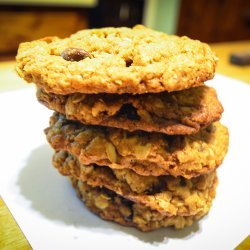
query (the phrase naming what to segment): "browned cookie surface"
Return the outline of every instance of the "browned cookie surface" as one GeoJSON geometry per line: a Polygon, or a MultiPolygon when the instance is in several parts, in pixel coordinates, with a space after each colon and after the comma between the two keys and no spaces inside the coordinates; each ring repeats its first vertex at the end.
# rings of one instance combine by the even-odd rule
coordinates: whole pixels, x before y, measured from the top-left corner
{"type": "Polygon", "coordinates": [[[171,226],[180,229],[186,226],[190,226],[194,221],[199,219],[209,211],[199,213],[195,215],[189,216],[167,216],[160,213],[156,211],[137,203],[131,201],[126,199],[105,188],[92,187],[83,182],[76,180],[78,179],[71,178],[73,185],[77,191],[79,196],[84,202],[87,207],[93,212],[99,215],[103,219],[115,222],[125,226],[130,226],[135,227],[142,231],[151,231],[162,227],[166,227],[171,226]]]}
{"type": "Polygon", "coordinates": [[[102,165],[117,169],[129,168],[142,175],[165,175],[170,174],[174,176],[182,176],[189,178],[210,172],[217,168],[222,162],[227,151],[228,145],[228,129],[221,124],[217,122],[202,130],[198,134],[186,136],[169,136],[159,133],[149,133],[140,131],[134,132],[129,132],[119,129],[94,126],[87,126],[75,121],[65,120],[65,116],[54,113],[50,121],[50,126],[45,131],[48,141],[55,150],[65,150],[78,157],[80,162],[87,165],[92,164],[102,165]]]}
{"type": "Polygon", "coordinates": [[[141,176],[129,169],[117,170],[113,170],[107,167],[94,165],[86,166],[80,163],[76,158],[64,151],[60,151],[53,156],[53,165],[64,175],[71,176],[87,183],[88,185],[96,187],[104,187],[111,190],[125,198],[144,205],[163,214],[170,216],[179,215],[184,216],[188,216],[206,212],[208,211],[215,196],[215,192],[217,184],[217,177],[215,172],[197,177],[188,180],[182,177],[164,176],[157,177],[151,176],[141,176]]]}
{"type": "Polygon", "coordinates": [[[16,59],[17,63],[16,69],[19,75],[28,82],[33,82],[42,87],[49,92],[60,94],[66,94],[78,92],[85,93],[130,93],[134,94],[151,93],[156,93],[166,91],[173,91],[185,89],[195,86],[202,85],[204,81],[213,78],[217,61],[216,57],[208,45],[185,37],[179,37],[158,32],[139,25],[132,28],[108,28],[84,30],[78,32],[68,38],[62,39],[55,37],[49,37],[39,40],[20,44],[16,59]]]}
{"type": "Polygon", "coordinates": [[[160,132],[168,134],[190,134],[197,133],[203,127],[207,126],[211,123],[220,119],[223,109],[218,99],[214,89],[206,86],[202,86],[186,90],[168,93],[167,92],[155,94],[132,95],[126,94],[121,95],[113,94],[105,94],[89,95],[77,93],[69,95],[60,95],[46,92],[39,88],[37,92],[37,97],[39,101],[49,108],[61,113],[65,114],[68,119],[78,120],[86,124],[100,125],[120,128],[132,131],[139,130],[160,132]]]}

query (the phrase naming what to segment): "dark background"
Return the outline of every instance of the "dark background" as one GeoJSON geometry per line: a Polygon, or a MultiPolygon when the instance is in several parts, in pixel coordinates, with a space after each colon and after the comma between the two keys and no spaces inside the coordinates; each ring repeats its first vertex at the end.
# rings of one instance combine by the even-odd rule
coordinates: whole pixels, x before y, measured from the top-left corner
{"type": "MultiPolygon", "coordinates": [[[[93,8],[80,8],[64,6],[35,6],[27,5],[23,6],[13,5],[4,5],[0,3],[0,59],[11,57],[15,55],[19,42],[28,41],[51,35],[56,35],[60,37],[65,37],[81,29],[88,28],[110,26],[126,26],[131,27],[136,24],[143,22],[143,16],[145,5],[145,0],[99,0],[97,5],[93,8]]],[[[177,22],[176,33],[179,35],[185,35],[208,43],[245,40],[250,40],[250,1],[246,0],[181,0],[177,22]]]]}

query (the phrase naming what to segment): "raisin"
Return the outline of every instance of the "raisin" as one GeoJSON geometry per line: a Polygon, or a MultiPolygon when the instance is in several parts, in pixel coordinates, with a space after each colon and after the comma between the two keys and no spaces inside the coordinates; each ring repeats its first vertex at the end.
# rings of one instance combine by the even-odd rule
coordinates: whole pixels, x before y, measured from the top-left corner
{"type": "Polygon", "coordinates": [[[186,186],[186,182],[185,178],[181,176],[180,179],[180,186],[185,187],[186,186]]]}
{"type": "Polygon", "coordinates": [[[207,127],[206,126],[206,131],[209,133],[214,133],[216,130],[216,126],[215,126],[212,124],[210,125],[207,127]]]}
{"type": "Polygon", "coordinates": [[[166,183],[164,179],[159,178],[159,182],[151,187],[147,192],[148,195],[154,195],[154,194],[162,192],[166,187],[166,183]]]}
{"type": "Polygon", "coordinates": [[[68,48],[62,52],[61,55],[65,60],[70,61],[77,61],[77,62],[82,60],[88,57],[91,58],[92,58],[92,55],[88,52],[82,49],[76,48],[68,48]]]}
{"type": "Polygon", "coordinates": [[[128,104],[123,104],[121,108],[116,115],[119,117],[124,117],[130,120],[134,121],[138,121],[140,120],[140,116],[137,113],[137,111],[135,107],[132,106],[134,105],[128,104]]]}

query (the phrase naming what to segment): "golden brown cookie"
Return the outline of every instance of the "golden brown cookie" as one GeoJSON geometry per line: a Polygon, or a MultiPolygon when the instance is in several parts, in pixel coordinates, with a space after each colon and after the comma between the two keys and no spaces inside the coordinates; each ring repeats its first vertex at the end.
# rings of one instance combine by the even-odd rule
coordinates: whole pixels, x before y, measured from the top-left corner
{"type": "Polygon", "coordinates": [[[77,92],[86,93],[130,93],[134,94],[151,93],[156,93],[166,91],[173,91],[187,89],[191,87],[202,85],[204,81],[213,78],[217,61],[217,58],[208,45],[196,40],[189,39],[188,37],[179,37],[158,32],[139,25],[132,28],[108,28],[84,30],[78,32],[65,39],[60,39],[57,37],[49,37],[39,40],[20,44],[16,59],[17,63],[16,69],[19,75],[28,82],[33,82],[42,87],[48,92],[59,94],[68,94],[77,92]]]}
{"type": "Polygon", "coordinates": [[[215,192],[217,184],[217,177],[215,172],[197,177],[187,180],[182,177],[164,176],[157,177],[149,176],[141,176],[129,169],[117,170],[113,170],[107,167],[95,165],[87,166],[80,164],[76,158],[64,151],[60,151],[53,156],[53,165],[64,175],[71,176],[80,180],[91,186],[98,187],[104,187],[125,198],[144,205],[165,215],[172,216],[180,215],[181,216],[188,216],[207,212],[211,206],[212,201],[215,196],[215,192]]]}
{"type": "Polygon", "coordinates": [[[138,203],[135,203],[122,197],[107,189],[106,188],[92,187],[83,182],[79,181],[73,177],[71,180],[73,185],[77,191],[79,196],[90,210],[101,217],[101,218],[106,220],[113,221],[122,225],[127,226],[135,227],[142,231],[151,231],[163,227],[175,227],[176,229],[180,229],[186,226],[190,226],[195,221],[199,219],[209,211],[201,212],[198,214],[190,216],[167,216],[160,213],[156,211],[144,206],[138,203]]]}
{"type": "Polygon", "coordinates": [[[89,95],[77,93],[69,95],[60,95],[46,92],[41,89],[37,89],[37,97],[39,101],[49,108],[58,112],[65,114],[68,119],[78,120],[85,124],[100,125],[120,128],[132,131],[139,130],[160,132],[168,134],[190,134],[197,133],[202,127],[206,127],[211,123],[220,119],[223,111],[222,106],[217,98],[216,91],[212,88],[205,86],[202,86],[186,90],[168,93],[166,92],[155,94],[132,95],[126,94],[121,95],[113,94],[105,94],[89,95]]]}
{"type": "Polygon", "coordinates": [[[64,116],[55,112],[50,121],[50,126],[45,131],[48,141],[56,151],[65,150],[78,157],[80,162],[87,165],[92,164],[107,166],[116,169],[130,168],[141,175],[153,175],[157,176],[170,174],[174,176],[182,176],[190,178],[213,171],[221,164],[227,151],[228,145],[228,129],[221,124],[217,122],[202,130],[198,133],[194,135],[182,136],[169,136],[159,133],[149,133],[140,131],[134,132],[129,132],[119,129],[94,126],[87,126],[80,123],[81,122],[67,120],[64,116]]]}

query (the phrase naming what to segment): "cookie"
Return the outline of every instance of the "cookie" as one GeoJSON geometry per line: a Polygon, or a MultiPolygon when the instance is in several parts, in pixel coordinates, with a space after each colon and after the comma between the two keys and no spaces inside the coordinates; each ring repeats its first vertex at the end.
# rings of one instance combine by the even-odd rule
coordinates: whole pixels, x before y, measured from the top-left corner
{"type": "Polygon", "coordinates": [[[19,75],[28,82],[33,82],[47,91],[58,94],[68,94],[77,92],[93,94],[96,93],[116,93],[120,94],[125,93],[137,94],[148,93],[156,93],[165,91],[169,92],[202,85],[204,81],[213,78],[217,62],[217,58],[208,45],[197,40],[193,40],[187,37],[180,37],[157,32],[139,25],[132,28],[109,28],[82,30],[70,36],[69,38],[61,39],[57,37],[49,37],[39,40],[20,44],[16,58],[17,64],[16,69],[19,75]]]}
{"type": "Polygon", "coordinates": [[[89,95],[77,93],[69,95],[60,95],[48,93],[41,89],[37,89],[37,97],[40,102],[49,108],[58,112],[65,114],[68,119],[78,120],[85,124],[99,125],[106,126],[115,127],[131,131],[140,130],[151,132],[160,132],[172,135],[175,134],[191,134],[196,133],[202,128],[207,126],[211,123],[220,119],[223,111],[222,106],[217,97],[215,89],[205,86],[202,86],[186,90],[168,93],[166,92],[155,94],[132,95],[126,94],[121,95],[113,94],[105,94],[89,95]]]}
{"type": "Polygon", "coordinates": [[[143,206],[142,204],[136,203],[124,198],[105,188],[92,187],[83,182],[79,181],[73,177],[71,181],[79,196],[83,201],[88,209],[98,215],[103,219],[116,222],[124,226],[136,227],[138,229],[145,232],[154,230],[163,227],[173,227],[177,229],[192,225],[194,221],[198,220],[209,211],[199,213],[199,214],[188,216],[167,216],[160,213],[147,207],[143,206]]]}
{"type": "Polygon", "coordinates": [[[117,170],[113,170],[107,167],[94,165],[90,166],[86,166],[80,163],[76,158],[64,151],[56,152],[53,158],[53,165],[64,175],[71,176],[80,180],[91,186],[98,187],[104,187],[115,192],[117,194],[136,203],[142,204],[165,215],[172,216],[176,215],[187,216],[203,213],[208,211],[215,196],[215,192],[217,184],[217,177],[215,172],[197,177],[187,180],[182,177],[164,176],[157,177],[149,176],[141,176],[129,169],[117,170]]]}
{"type": "Polygon", "coordinates": [[[141,175],[153,175],[157,176],[170,174],[174,176],[182,176],[190,178],[213,171],[221,164],[227,151],[228,145],[228,129],[218,122],[214,123],[205,129],[194,135],[182,136],[169,136],[159,133],[149,133],[140,131],[134,132],[129,132],[119,129],[84,125],[79,122],[67,120],[64,115],[54,113],[50,121],[50,126],[45,131],[49,143],[56,151],[65,150],[78,157],[81,163],[87,165],[94,164],[106,166],[116,169],[120,169],[129,168],[141,175]]]}

